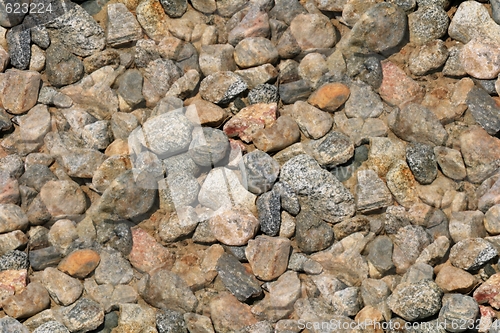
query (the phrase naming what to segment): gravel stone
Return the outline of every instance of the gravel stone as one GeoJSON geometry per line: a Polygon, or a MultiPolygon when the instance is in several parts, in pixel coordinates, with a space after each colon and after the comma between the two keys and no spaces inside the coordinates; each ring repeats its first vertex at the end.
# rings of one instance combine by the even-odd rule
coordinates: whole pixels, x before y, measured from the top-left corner
{"type": "Polygon", "coordinates": [[[248,190],[257,195],[269,191],[273,186],[278,177],[280,168],[278,163],[273,158],[263,151],[256,150],[243,156],[243,161],[245,165],[246,174],[248,186],[248,190]]]}
{"type": "Polygon", "coordinates": [[[410,34],[410,41],[417,44],[421,45],[431,41],[442,37],[447,32],[450,21],[449,17],[442,7],[435,5],[432,5],[420,7],[414,12],[408,15],[408,23],[410,34]]]}
{"type": "Polygon", "coordinates": [[[491,259],[498,255],[497,250],[489,242],[479,238],[472,238],[459,241],[450,249],[450,260],[453,266],[469,271],[473,271],[478,269],[485,265],[491,259]]]}
{"type": "Polygon", "coordinates": [[[243,265],[239,261],[237,258],[230,254],[224,253],[217,262],[217,271],[225,287],[239,300],[243,302],[250,298],[261,294],[262,290],[257,280],[253,274],[248,273],[243,265]]]}

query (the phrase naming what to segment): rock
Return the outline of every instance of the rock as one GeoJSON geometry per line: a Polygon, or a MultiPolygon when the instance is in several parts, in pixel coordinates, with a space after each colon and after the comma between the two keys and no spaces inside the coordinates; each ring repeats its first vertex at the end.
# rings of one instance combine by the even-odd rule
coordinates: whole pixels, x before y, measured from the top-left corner
{"type": "Polygon", "coordinates": [[[162,219],[158,228],[158,233],[162,241],[167,242],[173,242],[179,239],[188,235],[195,230],[198,223],[198,217],[193,207],[187,206],[183,208],[181,207],[177,208],[176,212],[171,214],[168,219],[162,219]]]}
{"type": "Polygon", "coordinates": [[[57,266],[61,259],[61,255],[59,251],[53,246],[48,246],[50,247],[45,247],[40,249],[34,250],[29,251],[29,260],[31,267],[35,270],[42,270],[46,268],[46,267],[57,266]]]}
{"type": "Polygon", "coordinates": [[[40,189],[40,198],[45,205],[49,213],[54,217],[60,217],[77,215],[83,213],[86,208],[86,201],[85,196],[77,184],[71,181],[63,180],[56,181],[49,181],[40,189]]]}
{"type": "Polygon", "coordinates": [[[279,182],[273,187],[273,191],[280,193],[280,204],[283,209],[287,212],[293,215],[297,215],[300,210],[300,205],[298,196],[294,192],[289,186],[283,183],[279,182]]]}
{"type": "Polygon", "coordinates": [[[142,36],[142,32],[141,27],[131,12],[129,12],[126,6],[120,2],[115,4],[111,4],[107,6],[107,12],[108,18],[107,22],[106,37],[107,44],[114,47],[122,45],[139,40],[142,36]]]}
{"type": "Polygon", "coordinates": [[[131,108],[133,108],[144,102],[144,98],[142,94],[143,82],[143,77],[139,70],[135,69],[129,69],[121,76],[117,78],[118,87],[117,92],[118,96],[122,98],[131,108]]]}
{"type": "Polygon", "coordinates": [[[472,39],[477,36],[483,36],[495,40],[500,36],[500,28],[491,18],[487,9],[479,3],[471,2],[467,2],[459,5],[459,6],[449,26],[449,35],[454,39],[466,44],[472,39]]]}
{"type": "Polygon", "coordinates": [[[5,332],[28,333],[29,333],[29,331],[25,326],[15,319],[8,316],[6,316],[0,319],[0,329],[5,332]]]}
{"type": "Polygon", "coordinates": [[[443,8],[435,5],[421,6],[414,12],[408,15],[408,23],[410,34],[410,41],[421,45],[436,39],[440,38],[446,34],[450,20],[443,8]]]}
{"type": "Polygon", "coordinates": [[[12,7],[11,7],[9,11],[7,5],[13,5],[13,3],[8,1],[2,1],[2,9],[0,13],[0,25],[5,28],[10,28],[16,26],[22,22],[24,17],[26,14],[26,12],[20,11],[15,13],[12,7]]]}
{"type": "Polygon", "coordinates": [[[209,76],[218,72],[230,71],[234,71],[237,69],[235,61],[233,56],[234,52],[234,47],[230,45],[226,44],[218,44],[214,45],[205,45],[201,47],[199,58],[199,65],[201,70],[205,76],[209,76]]]}
{"type": "Polygon", "coordinates": [[[298,101],[294,103],[293,109],[292,116],[299,126],[302,132],[309,138],[314,139],[318,139],[324,136],[331,129],[333,124],[333,120],[331,116],[327,113],[320,110],[312,106],[305,102],[298,101]]]}
{"type": "Polygon", "coordinates": [[[341,83],[329,83],[322,86],[315,91],[309,98],[308,103],[321,109],[325,111],[332,112],[336,111],[340,106],[346,102],[350,95],[350,91],[348,87],[341,83]]]}
{"type": "Polygon", "coordinates": [[[481,238],[486,236],[486,231],[484,227],[483,221],[484,217],[483,213],[479,211],[461,211],[457,212],[451,212],[451,218],[449,224],[449,228],[450,234],[454,241],[458,242],[465,239],[474,238],[481,238]]]}
{"type": "Polygon", "coordinates": [[[258,66],[267,63],[275,63],[278,58],[278,51],[270,41],[263,37],[250,37],[244,39],[235,46],[234,53],[234,59],[237,65],[241,68],[246,68],[258,66]]]}
{"type": "Polygon", "coordinates": [[[234,45],[238,44],[241,41],[246,38],[255,37],[268,37],[270,32],[270,28],[268,14],[258,6],[251,6],[248,12],[238,24],[229,32],[228,36],[228,40],[229,44],[234,45]]]}
{"type": "Polygon", "coordinates": [[[36,333],[69,333],[70,331],[61,323],[55,320],[53,320],[45,323],[37,327],[33,332],[36,333]]]}
{"type": "Polygon", "coordinates": [[[233,208],[235,209],[225,211],[210,218],[209,222],[212,233],[216,238],[217,240],[226,245],[239,246],[247,244],[248,240],[254,237],[259,226],[259,220],[251,213],[247,209],[239,208],[233,208]]]}
{"type": "Polygon", "coordinates": [[[373,90],[370,86],[361,81],[354,81],[350,87],[350,98],[346,101],[344,111],[349,118],[361,118],[366,119],[371,117],[374,118],[378,117],[383,111],[383,105],[380,98],[373,90]]]}
{"type": "Polygon", "coordinates": [[[267,281],[275,279],[285,272],[288,265],[288,258],[291,246],[290,240],[283,238],[278,238],[266,236],[258,236],[253,240],[249,240],[245,252],[253,272],[259,279],[267,281]]]}
{"type": "Polygon", "coordinates": [[[430,110],[420,105],[411,103],[405,105],[400,111],[396,110],[394,114],[394,121],[390,126],[396,135],[406,141],[417,142],[434,146],[442,145],[448,136],[446,131],[437,118],[430,110]],[[418,122],[414,121],[417,119],[421,120],[418,122]]]}
{"type": "Polygon", "coordinates": [[[476,286],[478,282],[474,276],[467,272],[461,269],[454,267],[450,265],[442,268],[437,275],[435,281],[439,286],[445,293],[451,293],[455,292],[464,294],[468,293],[476,286]]]}
{"type": "Polygon", "coordinates": [[[93,330],[100,326],[104,320],[104,312],[101,306],[97,303],[87,298],[81,298],[76,302],[69,306],[60,308],[58,312],[62,319],[62,323],[72,332],[79,331],[81,332],[93,330]]]}
{"type": "Polygon", "coordinates": [[[99,264],[95,270],[94,276],[97,283],[102,284],[110,284],[114,285],[123,284],[127,284],[132,279],[133,275],[133,271],[131,267],[129,262],[122,256],[120,252],[112,249],[106,249],[108,250],[103,250],[100,254],[101,259],[99,264]]]}
{"type": "Polygon", "coordinates": [[[228,293],[221,293],[210,300],[209,308],[213,324],[216,332],[225,332],[223,333],[235,332],[245,327],[256,323],[257,321],[252,314],[249,306],[243,303],[241,303],[232,295],[228,293]]]}
{"type": "Polygon", "coordinates": [[[170,89],[174,82],[178,80],[182,75],[182,71],[172,60],[164,59],[158,59],[151,61],[143,71],[144,81],[142,93],[146,101],[146,106],[155,106],[165,95],[170,89]]]}
{"type": "Polygon", "coordinates": [[[442,71],[444,75],[449,76],[455,76],[459,77],[464,76],[467,74],[463,68],[460,59],[460,54],[462,47],[463,49],[463,44],[457,42],[457,45],[453,46],[448,49],[449,55],[447,60],[444,66],[442,71]]]}
{"type": "Polygon", "coordinates": [[[66,9],[62,14],[46,25],[48,29],[52,43],[62,43],[70,52],[83,57],[91,55],[95,52],[102,50],[105,46],[106,41],[104,32],[97,22],[80,6],[74,5],[66,9]]]}
{"type": "Polygon", "coordinates": [[[466,176],[466,171],[462,156],[459,151],[449,148],[440,146],[436,146],[434,149],[434,153],[436,160],[444,175],[452,179],[457,180],[463,180],[466,176]]]}
{"type": "Polygon", "coordinates": [[[448,57],[448,50],[442,40],[438,39],[427,43],[418,48],[413,52],[411,54],[409,60],[409,68],[411,72],[415,75],[424,75],[437,69],[443,65],[448,57]]]}
{"type": "Polygon", "coordinates": [[[20,207],[13,204],[0,204],[0,233],[4,233],[17,230],[23,230],[27,228],[29,222],[26,214],[22,211],[20,207]]]}
{"type": "Polygon", "coordinates": [[[224,285],[236,298],[242,302],[246,301],[249,298],[257,296],[261,294],[262,290],[257,280],[254,275],[249,273],[235,256],[225,253],[217,260],[217,271],[224,285]]]}
{"type": "Polygon", "coordinates": [[[496,235],[500,234],[499,224],[500,210],[500,204],[497,204],[488,209],[488,210],[485,215],[484,221],[484,225],[487,232],[491,235],[496,235]]]}
{"type": "Polygon", "coordinates": [[[149,273],[155,268],[160,267],[170,268],[173,264],[175,260],[171,252],[160,244],[151,236],[141,228],[132,228],[133,245],[128,258],[133,267],[142,272],[149,273]]]}
{"type": "Polygon", "coordinates": [[[224,158],[229,147],[229,143],[228,138],[224,132],[218,129],[206,128],[200,128],[193,129],[192,137],[193,136],[192,140],[189,146],[188,154],[195,163],[201,166],[214,166],[224,158]]]}
{"type": "Polygon", "coordinates": [[[352,234],[359,232],[363,233],[365,236],[370,230],[370,221],[362,216],[358,216],[356,217],[350,218],[343,221],[334,225],[333,230],[335,235],[335,239],[340,240],[352,234]]]}
{"type": "Polygon", "coordinates": [[[311,94],[311,88],[308,83],[304,80],[299,80],[291,82],[280,84],[279,89],[279,95],[281,99],[284,104],[292,104],[300,100],[306,100],[311,94]]]}
{"type": "Polygon", "coordinates": [[[281,222],[280,209],[280,192],[272,190],[261,195],[257,199],[256,203],[260,225],[260,228],[264,234],[271,236],[275,236],[279,233],[280,229],[281,222]]]}
{"type": "Polygon", "coordinates": [[[473,238],[469,239],[465,239],[458,242],[450,249],[450,260],[453,266],[468,271],[475,271],[483,266],[498,254],[496,249],[489,242],[479,238],[473,238]]]}
{"type": "Polygon", "coordinates": [[[493,135],[500,131],[500,117],[498,114],[500,111],[500,109],[486,91],[482,89],[477,87],[473,87],[469,92],[467,96],[467,104],[470,111],[472,115],[478,124],[485,129],[488,134],[493,135]]]}
{"type": "Polygon", "coordinates": [[[273,103],[271,104],[258,103],[258,104],[251,105],[242,109],[224,125],[223,130],[230,137],[239,136],[243,141],[248,142],[252,141],[256,133],[260,130],[270,126],[275,123],[277,110],[277,105],[273,103]]]}
{"type": "Polygon", "coordinates": [[[14,69],[9,69],[4,73],[0,73],[0,97],[3,108],[13,114],[21,114],[31,109],[36,104],[41,81],[40,73],[32,71],[22,71],[14,69]]]}
{"type": "MultiPolygon", "coordinates": [[[[199,193],[200,186],[196,179],[191,175],[187,173],[176,173],[172,172],[164,180],[160,180],[159,185],[160,203],[160,207],[169,211],[181,210],[183,207],[192,205],[195,201],[199,193]]],[[[177,225],[180,229],[176,229],[175,234],[178,232],[182,233],[190,231],[183,229],[189,226],[181,227],[182,223],[187,223],[190,225],[197,220],[196,219],[192,220],[186,216],[190,216],[191,215],[189,214],[185,216],[183,215],[181,224],[177,225]]],[[[170,228],[175,228],[174,225],[180,223],[179,219],[171,221],[170,228]]]]}
{"type": "Polygon", "coordinates": [[[192,313],[187,313],[185,314],[184,315],[184,319],[186,326],[190,332],[210,333],[214,333],[213,326],[211,321],[209,317],[192,313]]]}
{"type": "Polygon", "coordinates": [[[345,135],[336,131],[330,131],[329,133],[319,140],[311,140],[308,147],[311,151],[310,153],[322,167],[333,167],[345,163],[350,160],[354,153],[354,146],[351,140],[345,135]]]}
{"type": "Polygon", "coordinates": [[[167,157],[174,155],[187,149],[191,141],[191,133],[193,126],[183,114],[179,112],[169,112],[149,119],[143,124],[144,138],[147,140],[149,148],[156,154],[167,157]]]}
{"type": "Polygon", "coordinates": [[[193,102],[187,109],[185,115],[192,123],[208,126],[215,127],[219,126],[227,118],[227,114],[223,109],[216,105],[210,102],[205,101],[200,99],[193,102]]]}
{"type": "Polygon", "coordinates": [[[391,296],[389,296],[387,303],[391,310],[406,320],[412,321],[426,318],[438,313],[442,305],[441,300],[443,293],[442,291],[436,283],[430,280],[424,280],[416,283],[402,283],[398,285],[391,296]]]}
{"type": "Polygon", "coordinates": [[[280,179],[296,192],[300,197],[305,197],[313,212],[317,214],[320,218],[332,223],[338,222],[353,215],[355,210],[353,197],[332,174],[322,169],[313,158],[307,155],[300,155],[291,159],[282,166],[280,179]]]}
{"type": "MultiPolygon", "coordinates": [[[[264,103],[269,104],[274,103],[278,103],[279,101],[278,89],[274,86],[266,83],[256,85],[251,81],[248,87],[255,86],[248,94],[248,100],[250,104],[264,103]]],[[[242,75],[241,72],[243,71],[239,71],[240,75],[242,75]]],[[[264,81],[263,79],[258,81],[264,81]]]]}
{"type": "Polygon", "coordinates": [[[314,52],[306,55],[301,61],[298,68],[298,73],[301,79],[307,82],[309,86],[314,89],[319,85],[323,83],[321,79],[322,79],[323,75],[328,72],[328,68],[325,56],[319,53],[314,52]]]}
{"type": "Polygon", "coordinates": [[[80,278],[84,278],[90,274],[98,265],[100,261],[100,257],[98,253],[90,249],[83,249],[81,250],[77,250],[71,253],[67,256],[59,263],[58,268],[61,271],[68,274],[73,277],[80,278]]]}
{"type": "Polygon", "coordinates": [[[186,12],[187,8],[187,1],[185,0],[160,0],[160,2],[167,15],[173,18],[177,18],[180,17],[186,12]]]}
{"type": "Polygon", "coordinates": [[[500,55],[493,50],[497,46],[496,42],[486,38],[480,37],[476,37],[471,40],[461,49],[459,57],[463,69],[470,75],[479,79],[493,79],[497,77],[498,73],[500,73],[500,68],[498,64],[500,55]]]}
{"type": "Polygon", "coordinates": [[[254,144],[256,148],[266,152],[275,152],[283,149],[298,141],[300,136],[300,131],[297,124],[291,117],[285,116],[281,116],[276,121],[276,122],[269,127],[264,129],[260,129],[254,136],[254,144]]]}
{"type": "Polygon", "coordinates": [[[393,201],[391,193],[384,182],[378,177],[375,171],[371,170],[361,170],[357,172],[357,180],[358,184],[356,188],[356,206],[358,211],[365,212],[386,207],[391,205],[393,201]]]}
{"type": "Polygon", "coordinates": [[[276,161],[266,153],[259,150],[256,150],[243,156],[243,161],[245,165],[246,174],[248,185],[248,190],[257,195],[269,191],[273,186],[278,176],[280,167],[276,161]]]}
{"type": "Polygon", "coordinates": [[[495,171],[499,166],[497,161],[500,157],[496,153],[500,144],[500,140],[497,139],[488,135],[486,131],[477,126],[473,126],[463,132],[462,132],[459,138],[461,151],[467,170],[467,178],[474,183],[479,183],[483,181],[495,171]]]}
{"type": "Polygon", "coordinates": [[[28,269],[29,267],[28,255],[24,252],[18,251],[19,250],[14,250],[3,254],[0,258],[0,271],[11,270],[15,270],[28,269]]]}
{"type": "Polygon", "coordinates": [[[362,14],[358,21],[353,27],[348,41],[352,45],[364,47],[374,52],[384,52],[400,44],[403,39],[407,24],[407,20],[404,12],[397,5],[389,3],[380,3],[375,5],[362,14]]]}
{"type": "Polygon", "coordinates": [[[493,274],[481,285],[474,291],[473,296],[477,303],[482,304],[488,303],[496,309],[498,309],[499,305],[497,300],[495,299],[499,292],[499,274],[493,274]]]}
{"type": "Polygon", "coordinates": [[[14,231],[0,235],[0,240],[2,245],[0,245],[0,255],[2,255],[10,251],[23,247],[27,244],[28,240],[25,234],[21,231],[17,230],[18,231],[14,231]]]}
{"type": "Polygon", "coordinates": [[[179,312],[168,310],[164,310],[156,314],[156,324],[159,333],[175,332],[176,333],[187,333],[187,330],[183,315],[179,312]]]}
{"type": "Polygon", "coordinates": [[[431,184],[437,176],[437,165],[432,146],[417,143],[408,146],[406,152],[406,158],[409,166],[415,178],[419,183],[424,184],[431,184]]]}
{"type": "Polygon", "coordinates": [[[146,275],[143,281],[144,285],[144,289],[141,293],[144,300],[153,306],[162,309],[167,309],[184,313],[193,311],[198,303],[197,299],[184,280],[180,278],[177,274],[171,272],[165,269],[157,269],[150,275],[146,275]]]}
{"type": "Polygon", "coordinates": [[[393,195],[397,202],[401,205],[405,207],[410,207],[413,203],[418,202],[418,194],[416,190],[416,183],[412,173],[406,162],[400,161],[396,162],[388,172],[386,176],[387,182],[387,186],[393,195]]]}
{"type": "Polygon", "coordinates": [[[29,65],[31,56],[31,50],[30,45],[31,41],[30,32],[28,29],[23,29],[22,26],[16,26],[9,30],[6,35],[6,38],[8,46],[8,50],[10,59],[10,63],[16,68],[22,70],[27,69],[29,65]]]}
{"type": "Polygon", "coordinates": [[[54,268],[48,267],[43,271],[42,278],[42,282],[45,287],[49,293],[51,297],[56,303],[61,305],[66,306],[73,303],[82,295],[83,289],[82,283],[77,279],[73,278],[58,270],[54,268]]]}
{"type": "Polygon", "coordinates": [[[336,30],[327,17],[321,14],[299,14],[293,18],[293,19],[290,23],[290,30],[291,34],[303,51],[320,48],[330,48],[336,44],[336,30]]]}
{"type": "MultiPolygon", "coordinates": [[[[442,307],[439,313],[438,321],[444,322],[444,326],[448,331],[453,330],[458,330],[454,327],[453,322],[457,317],[466,322],[474,322],[476,318],[479,313],[479,308],[477,303],[472,297],[464,295],[456,294],[448,294],[443,297],[442,307]]],[[[463,329],[458,329],[461,331],[463,329]]]]}
{"type": "Polygon", "coordinates": [[[399,229],[393,239],[394,247],[392,259],[396,268],[396,272],[401,273],[406,272],[409,267],[415,263],[423,249],[431,244],[431,239],[429,234],[422,227],[418,226],[409,225],[399,229]]]}
{"type": "Polygon", "coordinates": [[[217,9],[215,0],[195,0],[190,4],[197,10],[203,13],[208,14],[213,13],[217,9]]]}
{"type": "Polygon", "coordinates": [[[418,103],[423,99],[424,91],[422,87],[415,81],[406,75],[405,72],[392,62],[388,60],[381,61],[383,77],[379,90],[380,97],[387,103],[394,106],[403,107],[405,103],[412,102],[418,103]]]}
{"type": "Polygon", "coordinates": [[[15,295],[9,297],[2,302],[3,309],[8,316],[15,318],[28,318],[44,310],[50,306],[50,299],[49,294],[45,288],[38,282],[31,282],[24,291],[15,295]]]}
{"type": "Polygon", "coordinates": [[[332,228],[311,211],[303,208],[296,218],[295,239],[296,237],[297,245],[300,250],[306,253],[311,253],[323,250],[328,247],[333,243],[334,234],[332,228]]]}
{"type": "Polygon", "coordinates": [[[217,104],[227,104],[248,88],[246,82],[239,76],[229,71],[221,71],[207,76],[200,84],[200,94],[204,100],[217,104]]]}

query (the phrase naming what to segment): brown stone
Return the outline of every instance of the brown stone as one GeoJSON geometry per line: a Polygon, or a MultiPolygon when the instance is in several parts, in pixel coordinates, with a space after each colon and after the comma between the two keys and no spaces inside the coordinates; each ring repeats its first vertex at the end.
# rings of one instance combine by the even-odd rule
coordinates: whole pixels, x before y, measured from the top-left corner
{"type": "Polygon", "coordinates": [[[248,260],[256,277],[266,281],[273,280],[278,277],[286,271],[288,264],[288,259],[291,247],[291,243],[289,239],[280,237],[271,237],[263,235],[258,237],[254,240],[249,240],[245,253],[248,260]]]}
{"type": "Polygon", "coordinates": [[[221,293],[210,302],[210,312],[214,327],[216,332],[225,333],[236,332],[248,326],[256,323],[257,321],[250,311],[250,307],[246,304],[239,302],[236,297],[228,293],[221,293]]]}
{"type": "Polygon", "coordinates": [[[9,69],[4,73],[0,73],[0,98],[2,106],[11,113],[16,114],[21,114],[29,110],[36,104],[41,81],[40,73],[33,71],[22,71],[15,69],[9,69]]]}
{"type": "Polygon", "coordinates": [[[133,267],[140,271],[149,273],[154,269],[160,267],[169,269],[173,266],[175,259],[174,255],[166,248],[160,244],[150,235],[144,230],[140,228],[134,228],[132,231],[133,246],[128,258],[133,267]]]}
{"type": "Polygon", "coordinates": [[[270,104],[258,103],[244,108],[224,125],[223,131],[230,137],[234,137],[238,136],[245,142],[251,142],[258,131],[274,124],[276,120],[277,106],[275,103],[270,104]]]}
{"type": "Polygon", "coordinates": [[[254,145],[259,149],[265,152],[276,152],[282,150],[300,140],[300,130],[296,122],[290,116],[280,116],[273,125],[257,132],[254,136],[254,145]]]}
{"type": "Polygon", "coordinates": [[[42,311],[50,306],[50,297],[48,291],[43,286],[43,285],[37,282],[32,282],[27,286],[25,290],[18,294],[8,297],[3,303],[3,308],[6,314],[14,318],[28,318],[42,311]]]}
{"type": "Polygon", "coordinates": [[[382,66],[383,78],[379,91],[380,97],[386,102],[391,105],[400,107],[409,102],[413,102],[417,103],[422,101],[425,92],[423,88],[415,81],[406,75],[404,71],[395,64],[388,60],[381,61],[382,66]]]}
{"type": "Polygon", "coordinates": [[[309,104],[317,107],[325,111],[334,112],[342,105],[346,102],[350,95],[350,89],[345,85],[341,83],[329,83],[322,86],[318,89],[310,96],[308,100],[309,104]]]}
{"type": "Polygon", "coordinates": [[[84,278],[87,276],[96,268],[100,261],[100,257],[98,253],[90,249],[81,249],[83,250],[78,250],[71,253],[67,256],[59,263],[58,268],[59,270],[68,274],[73,277],[80,278],[84,278]]]}
{"type": "Polygon", "coordinates": [[[211,218],[209,222],[212,233],[221,243],[232,246],[241,246],[247,244],[248,240],[254,237],[259,227],[259,221],[249,210],[242,208],[236,208],[234,209],[225,211],[211,218]]]}
{"type": "Polygon", "coordinates": [[[220,107],[210,102],[199,99],[192,102],[187,109],[185,114],[188,119],[192,122],[199,125],[213,127],[217,127],[222,124],[227,117],[228,116],[224,110],[220,107]]]}
{"type": "Polygon", "coordinates": [[[467,294],[475,287],[478,282],[475,277],[471,274],[461,269],[451,266],[444,266],[439,272],[436,277],[436,282],[439,286],[446,293],[458,293],[467,294]]]}

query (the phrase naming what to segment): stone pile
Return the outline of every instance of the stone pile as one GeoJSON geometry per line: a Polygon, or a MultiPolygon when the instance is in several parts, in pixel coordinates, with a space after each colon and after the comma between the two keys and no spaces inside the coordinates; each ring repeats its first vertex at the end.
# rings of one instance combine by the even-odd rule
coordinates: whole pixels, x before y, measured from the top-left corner
{"type": "Polygon", "coordinates": [[[359,332],[500,332],[500,138],[500,2],[405,0],[99,0],[78,1],[58,0],[0,0],[0,332],[225,333],[359,332]]]}

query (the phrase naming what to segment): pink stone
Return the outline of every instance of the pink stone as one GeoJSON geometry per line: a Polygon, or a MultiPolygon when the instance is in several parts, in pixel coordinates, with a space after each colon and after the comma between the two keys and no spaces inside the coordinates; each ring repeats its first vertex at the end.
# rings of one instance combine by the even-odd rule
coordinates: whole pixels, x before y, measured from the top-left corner
{"type": "Polygon", "coordinates": [[[498,296],[500,293],[500,272],[493,275],[486,281],[474,291],[473,296],[476,301],[480,304],[484,304],[488,303],[496,309],[500,309],[500,299],[498,296]]]}
{"type": "Polygon", "coordinates": [[[252,141],[255,134],[260,130],[270,126],[276,121],[277,104],[273,103],[272,104],[258,103],[244,108],[224,125],[223,131],[230,137],[234,137],[238,136],[247,143],[252,141]]]}
{"type": "Polygon", "coordinates": [[[388,60],[381,61],[382,66],[383,78],[382,83],[379,89],[379,93],[384,101],[391,105],[400,107],[409,102],[413,102],[417,103],[421,102],[424,96],[424,89],[415,81],[411,78],[407,76],[405,72],[392,62],[388,60]]]}
{"type": "Polygon", "coordinates": [[[27,273],[27,269],[23,269],[19,270],[6,270],[0,272],[0,289],[13,290],[15,294],[20,292],[26,287],[27,273]]]}
{"type": "Polygon", "coordinates": [[[174,263],[175,259],[174,255],[166,248],[157,242],[154,238],[141,228],[132,229],[133,246],[128,258],[131,264],[139,271],[148,273],[154,269],[159,267],[164,268],[171,269],[174,263]]]}

